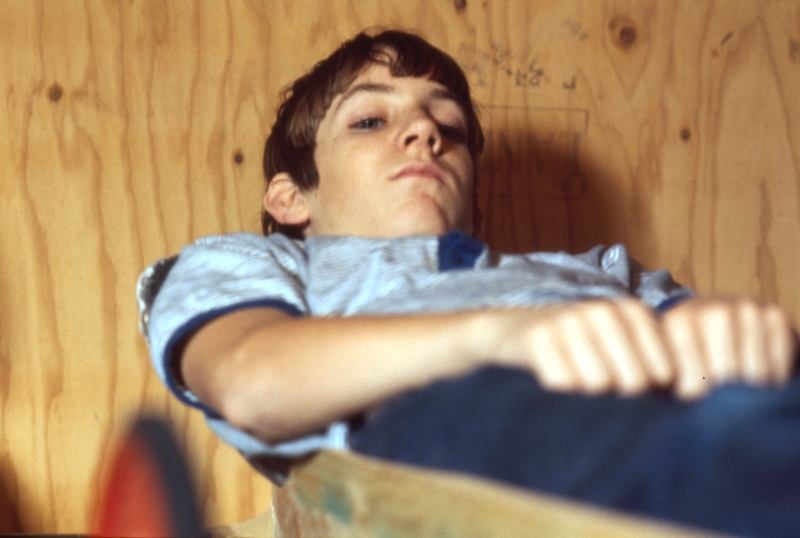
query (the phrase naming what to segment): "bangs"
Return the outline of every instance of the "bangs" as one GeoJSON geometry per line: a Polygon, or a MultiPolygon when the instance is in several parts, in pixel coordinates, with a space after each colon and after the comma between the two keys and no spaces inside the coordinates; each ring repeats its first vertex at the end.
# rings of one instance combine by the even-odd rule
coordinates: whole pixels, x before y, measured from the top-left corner
{"type": "Polygon", "coordinates": [[[397,77],[406,77],[427,78],[444,86],[454,93],[462,102],[470,99],[467,81],[462,71],[451,58],[430,47],[420,48],[408,41],[401,41],[386,49],[381,49],[373,52],[372,61],[386,64],[389,68],[391,75],[397,77]]]}

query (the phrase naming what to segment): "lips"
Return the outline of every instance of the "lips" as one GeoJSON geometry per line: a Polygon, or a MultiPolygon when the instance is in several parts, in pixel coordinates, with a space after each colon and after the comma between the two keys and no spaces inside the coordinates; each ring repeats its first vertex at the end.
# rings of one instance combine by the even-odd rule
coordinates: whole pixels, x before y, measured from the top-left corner
{"type": "Polygon", "coordinates": [[[427,163],[411,163],[403,167],[391,177],[394,179],[399,179],[407,177],[428,177],[445,183],[445,176],[442,170],[438,166],[427,163]]]}

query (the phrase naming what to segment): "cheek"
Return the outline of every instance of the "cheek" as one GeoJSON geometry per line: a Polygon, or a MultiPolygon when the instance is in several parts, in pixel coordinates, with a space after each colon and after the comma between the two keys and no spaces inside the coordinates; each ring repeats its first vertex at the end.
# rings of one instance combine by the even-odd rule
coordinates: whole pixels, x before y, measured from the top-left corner
{"type": "Polygon", "coordinates": [[[464,149],[464,153],[458,161],[457,166],[460,177],[463,178],[463,185],[467,188],[471,188],[473,186],[475,173],[475,167],[474,162],[468,152],[464,149]]]}

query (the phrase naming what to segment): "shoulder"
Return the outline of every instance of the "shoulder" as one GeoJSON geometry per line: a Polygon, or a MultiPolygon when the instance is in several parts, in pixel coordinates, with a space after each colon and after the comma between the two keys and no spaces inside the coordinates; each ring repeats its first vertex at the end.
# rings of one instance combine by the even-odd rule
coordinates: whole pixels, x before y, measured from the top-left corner
{"type": "Polygon", "coordinates": [[[158,260],[145,269],[138,280],[137,292],[140,314],[140,327],[146,336],[154,314],[163,311],[188,316],[195,315],[204,310],[263,300],[283,301],[299,311],[303,311],[306,267],[306,255],[301,241],[292,240],[281,234],[275,234],[266,237],[248,233],[206,236],[182,248],[179,254],[158,260]]]}
{"type": "Polygon", "coordinates": [[[277,276],[283,273],[302,274],[306,264],[306,254],[302,242],[290,239],[280,234],[274,234],[266,237],[248,233],[233,233],[235,234],[209,236],[197,240],[181,249],[170,275],[170,280],[178,278],[213,284],[232,278],[254,278],[259,275],[268,276],[277,276]]]}
{"type": "Polygon", "coordinates": [[[302,242],[293,240],[281,234],[274,234],[266,237],[248,233],[234,233],[222,235],[212,235],[201,238],[183,247],[179,253],[159,259],[149,265],[140,275],[137,284],[137,296],[140,302],[140,307],[151,304],[168,278],[172,281],[185,278],[207,278],[233,272],[250,272],[265,263],[276,269],[282,269],[298,272],[304,264],[306,256],[302,242]]]}
{"type": "Polygon", "coordinates": [[[205,258],[216,257],[223,261],[229,258],[238,259],[280,259],[284,258],[300,260],[305,258],[305,250],[303,241],[294,240],[278,233],[264,236],[243,232],[229,234],[205,236],[182,248],[179,257],[181,261],[197,257],[205,258]]]}

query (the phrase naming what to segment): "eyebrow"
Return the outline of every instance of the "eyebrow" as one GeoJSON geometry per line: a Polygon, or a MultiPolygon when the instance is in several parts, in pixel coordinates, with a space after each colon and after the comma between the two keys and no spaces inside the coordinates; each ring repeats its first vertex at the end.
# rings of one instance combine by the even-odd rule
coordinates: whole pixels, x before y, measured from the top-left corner
{"type": "MultiPolygon", "coordinates": [[[[343,93],[341,99],[336,106],[333,113],[336,114],[343,104],[356,95],[360,93],[365,93],[392,94],[396,92],[395,87],[387,84],[371,83],[363,83],[353,86],[343,93]]],[[[458,102],[453,92],[446,88],[437,88],[430,93],[433,100],[449,100],[455,102],[458,106],[458,102]]]]}

